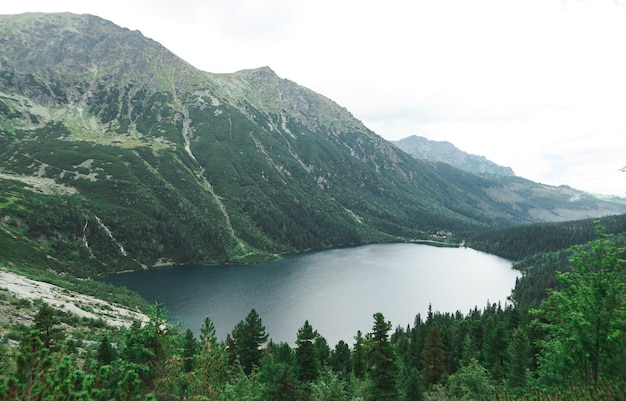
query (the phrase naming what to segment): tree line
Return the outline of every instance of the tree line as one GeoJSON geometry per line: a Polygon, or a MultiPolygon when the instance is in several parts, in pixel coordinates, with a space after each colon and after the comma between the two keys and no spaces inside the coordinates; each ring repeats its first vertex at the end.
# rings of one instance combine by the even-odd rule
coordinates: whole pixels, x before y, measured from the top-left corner
{"type": "Polygon", "coordinates": [[[118,330],[108,330],[76,347],[64,335],[69,337],[58,321],[58,312],[44,304],[40,307],[33,324],[24,330],[17,347],[0,346],[0,400],[305,400],[530,400],[623,399],[626,392],[626,274],[623,257],[626,249],[616,246],[611,236],[598,226],[598,238],[585,247],[574,248],[569,271],[559,274],[560,289],[552,291],[539,307],[532,309],[494,304],[471,310],[466,314],[433,312],[431,307],[425,317],[417,315],[412,326],[394,328],[381,313],[374,313],[371,332],[358,332],[350,342],[342,340],[331,347],[307,320],[298,331],[295,346],[270,340],[261,318],[254,309],[232,329],[223,342],[217,339],[213,322],[208,316],[201,325],[198,338],[190,329],[182,332],[168,322],[165,309],[159,303],[152,307],[148,321],[118,330]]]}
{"type": "Polygon", "coordinates": [[[497,229],[488,229],[475,232],[463,233],[466,237],[466,243],[473,248],[515,259],[521,259],[535,255],[539,253],[556,252],[570,247],[574,245],[584,244],[596,238],[596,227],[598,223],[602,225],[607,233],[617,234],[626,232],[626,214],[608,216],[597,219],[590,219],[571,221],[519,225],[497,229]]]}

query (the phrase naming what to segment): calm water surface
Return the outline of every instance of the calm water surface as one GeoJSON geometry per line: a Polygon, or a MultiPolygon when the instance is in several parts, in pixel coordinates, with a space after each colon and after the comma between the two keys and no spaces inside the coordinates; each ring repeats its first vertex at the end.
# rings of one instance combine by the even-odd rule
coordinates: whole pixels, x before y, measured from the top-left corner
{"type": "Polygon", "coordinates": [[[513,269],[509,260],[467,248],[442,248],[419,244],[380,244],[329,250],[285,257],[277,261],[253,265],[181,266],[120,274],[106,278],[105,281],[134,290],[150,301],[158,301],[166,305],[170,320],[181,323],[181,331],[190,328],[197,334],[206,315],[215,322],[218,338],[223,339],[254,307],[261,317],[269,335],[273,340],[295,343],[297,332],[306,319],[333,346],[340,339],[352,344],[357,331],[370,332],[374,313],[381,312],[394,326],[412,324],[418,312],[424,318],[430,302],[434,311],[466,313],[475,306],[481,308],[487,304],[500,301],[504,304],[520,273],[513,269]]]}

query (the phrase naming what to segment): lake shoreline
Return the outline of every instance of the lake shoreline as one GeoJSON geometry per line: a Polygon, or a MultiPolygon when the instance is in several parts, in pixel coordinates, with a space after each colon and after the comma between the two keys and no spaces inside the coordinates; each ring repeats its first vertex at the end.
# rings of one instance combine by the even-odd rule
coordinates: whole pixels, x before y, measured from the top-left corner
{"type": "Polygon", "coordinates": [[[372,314],[379,312],[395,324],[404,326],[413,322],[417,314],[424,316],[431,303],[434,310],[466,313],[473,308],[496,302],[506,303],[519,273],[507,259],[465,247],[433,241],[406,241],[401,242],[338,247],[325,250],[286,255],[277,260],[261,264],[188,265],[172,266],[111,276],[103,281],[135,291],[149,302],[160,302],[167,308],[169,321],[181,323],[181,327],[197,331],[207,315],[213,320],[221,340],[253,308],[259,313],[268,332],[275,341],[293,342],[300,327],[306,319],[331,343],[352,338],[358,330],[366,333],[371,327],[372,314]]]}
{"type": "Polygon", "coordinates": [[[172,260],[166,260],[163,258],[158,259],[152,266],[148,267],[144,265],[136,269],[130,269],[107,273],[97,278],[99,280],[106,279],[106,277],[119,275],[141,271],[146,271],[159,269],[193,265],[210,267],[213,266],[223,266],[258,265],[268,263],[276,262],[286,257],[290,257],[319,252],[323,252],[338,249],[343,249],[374,245],[397,244],[420,244],[442,248],[461,248],[465,247],[465,241],[458,243],[454,243],[423,239],[412,239],[399,241],[338,245],[325,248],[304,250],[300,252],[277,254],[273,254],[273,258],[256,262],[244,263],[246,262],[222,262],[195,264],[183,263],[179,263],[172,260]]]}

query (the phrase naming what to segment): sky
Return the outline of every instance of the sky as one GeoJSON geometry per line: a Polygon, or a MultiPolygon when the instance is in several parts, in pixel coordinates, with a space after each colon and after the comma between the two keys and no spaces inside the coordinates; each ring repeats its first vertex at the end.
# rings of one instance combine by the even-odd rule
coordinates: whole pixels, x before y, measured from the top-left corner
{"type": "Polygon", "coordinates": [[[518,176],[551,185],[566,185],[588,192],[626,197],[626,172],[620,171],[626,164],[626,5],[617,0],[451,0],[117,0],[95,1],[76,0],[21,0],[0,4],[0,14],[14,14],[28,11],[90,13],[153,38],[198,69],[218,73],[268,66],[277,74],[334,100],[383,138],[395,141],[415,134],[433,140],[451,142],[460,149],[512,168],[518,176]]]}

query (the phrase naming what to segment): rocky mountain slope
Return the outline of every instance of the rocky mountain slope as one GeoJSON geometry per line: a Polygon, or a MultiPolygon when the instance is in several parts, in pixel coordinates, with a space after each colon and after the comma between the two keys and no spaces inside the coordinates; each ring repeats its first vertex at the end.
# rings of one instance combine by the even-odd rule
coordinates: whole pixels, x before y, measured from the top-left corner
{"type": "Polygon", "coordinates": [[[487,159],[483,156],[473,155],[465,152],[455,147],[452,143],[445,141],[433,141],[423,137],[413,135],[397,141],[391,141],[398,147],[408,153],[418,158],[428,160],[447,163],[460,169],[474,173],[481,174],[494,174],[504,176],[514,176],[515,174],[511,168],[498,165],[487,159]]]}
{"type": "Polygon", "coordinates": [[[573,189],[541,185],[516,177],[489,177],[472,174],[444,164],[416,159],[372,132],[345,109],[325,97],[280,77],[267,67],[228,74],[211,74],[194,68],[151,39],[94,16],[66,14],[27,14],[0,17],[0,238],[3,259],[11,263],[36,263],[86,276],[165,263],[245,262],[270,258],[276,254],[348,244],[426,238],[436,230],[465,232],[536,221],[556,221],[626,212],[626,204],[620,199],[601,200],[573,189]]]}
{"type": "Polygon", "coordinates": [[[147,317],[142,313],[108,302],[96,297],[87,295],[56,286],[47,282],[34,280],[14,273],[0,270],[0,281],[2,285],[0,289],[0,323],[6,323],[16,322],[27,325],[32,323],[30,315],[17,308],[9,302],[3,300],[10,297],[31,302],[44,302],[57,309],[70,313],[79,317],[96,320],[103,319],[111,327],[131,326],[134,321],[147,321],[147,317]]]}

